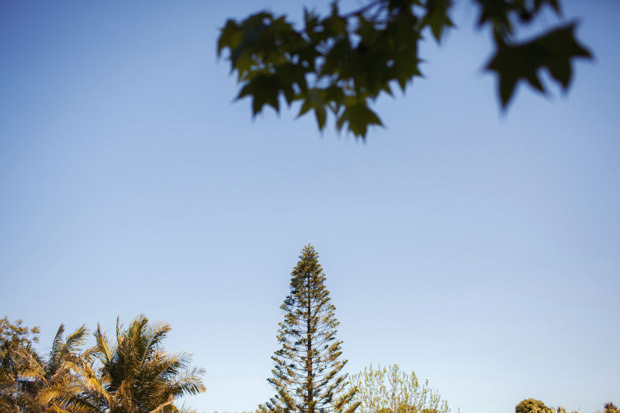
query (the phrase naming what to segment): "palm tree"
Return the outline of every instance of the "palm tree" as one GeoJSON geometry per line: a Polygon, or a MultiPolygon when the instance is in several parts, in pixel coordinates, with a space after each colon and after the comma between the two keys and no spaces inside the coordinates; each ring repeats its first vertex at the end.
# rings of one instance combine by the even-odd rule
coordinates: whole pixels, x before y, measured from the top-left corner
{"type": "Polygon", "coordinates": [[[73,379],[60,382],[58,386],[49,386],[42,394],[41,401],[54,407],[50,411],[62,412],[155,413],[165,413],[181,411],[174,403],[177,398],[187,394],[197,394],[206,391],[201,379],[205,371],[195,368],[189,369],[191,358],[186,354],[171,354],[162,349],[161,342],[172,328],[167,324],[161,323],[150,325],[147,318],[142,315],[136,318],[124,331],[118,319],[116,329],[116,344],[111,344],[108,338],[99,325],[94,335],[96,342],[95,346],[84,353],[80,358],[68,362],[64,365],[72,371],[73,379]]]}
{"type": "Polygon", "coordinates": [[[33,373],[33,377],[37,380],[38,394],[37,400],[44,411],[53,411],[58,409],[52,401],[49,395],[66,393],[78,376],[75,374],[76,366],[82,363],[89,354],[81,352],[81,347],[85,342],[88,331],[84,324],[63,340],[64,333],[65,329],[64,324],[61,324],[55,336],[49,356],[41,366],[39,370],[33,373]]]}

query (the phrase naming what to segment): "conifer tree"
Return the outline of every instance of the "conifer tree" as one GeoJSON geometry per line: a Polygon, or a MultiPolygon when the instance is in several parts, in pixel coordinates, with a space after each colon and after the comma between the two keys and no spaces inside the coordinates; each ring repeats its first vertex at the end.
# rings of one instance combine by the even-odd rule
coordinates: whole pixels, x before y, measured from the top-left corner
{"type": "Polygon", "coordinates": [[[259,406],[259,410],[265,412],[342,413],[353,413],[359,404],[352,402],[356,389],[347,390],[347,375],[339,373],[348,361],[341,359],[342,352],[341,348],[342,342],[336,339],[338,322],[334,314],[335,309],[324,283],[326,278],[318,261],[318,254],[311,245],[307,245],[302,251],[300,258],[291,275],[290,292],[280,308],[285,311],[284,321],[280,323],[277,338],[281,345],[272,358],[275,364],[271,377],[268,381],[276,391],[276,396],[264,405],[259,406]]]}

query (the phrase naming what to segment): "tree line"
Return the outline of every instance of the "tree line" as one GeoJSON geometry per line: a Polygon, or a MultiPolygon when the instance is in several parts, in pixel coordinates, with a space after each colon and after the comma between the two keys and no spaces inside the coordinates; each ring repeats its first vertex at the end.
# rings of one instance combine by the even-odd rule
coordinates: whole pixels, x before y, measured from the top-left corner
{"type": "MultiPolygon", "coordinates": [[[[191,359],[187,353],[174,354],[164,350],[163,341],[172,327],[164,323],[152,323],[142,314],[125,327],[117,320],[115,340],[111,340],[98,324],[94,334],[95,346],[84,348],[89,331],[84,325],[65,337],[65,326],[60,326],[47,355],[40,355],[35,348],[40,330],[23,326],[21,320],[11,323],[6,317],[0,321],[0,412],[155,413],[190,412],[190,408],[177,404],[181,397],[206,392],[202,379],[205,370],[191,366],[191,359]]],[[[259,413],[450,413],[449,405],[427,381],[421,382],[414,372],[403,372],[397,365],[368,367],[353,376],[341,372],[348,361],[342,357],[342,341],[336,338],[338,322],[329,292],[325,285],[326,277],[318,260],[318,254],[310,244],[302,250],[297,264],[291,273],[290,290],[281,307],[285,317],[279,324],[277,337],[280,347],[272,357],[274,367],[268,380],[274,390],[274,396],[256,409],[259,413]]],[[[516,413],[568,413],[561,407],[552,410],[539,400],[527,399],[516,405],[516,413]]],[[[620,413],[611,402],[605,405],[605,413],[620,413]]]]}
{"type": "MultiPolygon", "coordinates": [[[[546,406],[545,403],[536,399],[531,398],[522,400],[515,408],[515,413],[568,413],[567,409],[561,406],[555,407],[555,408],[546,406]]],[[[620,410],[611,402],[604,404],[604,411],[597,410],[595,413],[620,413],[620,410]]],[[[580,413],[577,411],[572,411],[569,413],[580,413]]]]}

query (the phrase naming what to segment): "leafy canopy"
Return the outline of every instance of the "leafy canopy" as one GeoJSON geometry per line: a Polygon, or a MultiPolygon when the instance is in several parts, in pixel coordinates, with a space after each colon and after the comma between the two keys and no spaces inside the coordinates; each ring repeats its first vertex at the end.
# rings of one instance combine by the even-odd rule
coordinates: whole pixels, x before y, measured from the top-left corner
{"type": "Polygon", "coordinates": [[[604,409],[604,412],[607,413],[620,413],[620,409],[619,409],[611,402],[604,404],[605,411],[604,409]]]}
{"type": "MultiPolygon", "coordinates": [[[[282,97],[288,106],[299,102],[299,117],[313,111],[319,130],[325,129],[328,114],[334,117],[337,130],[345,129],[364,139],[370,125],[382,126],[382,120],[369,106],[382,94],[392,95],[395,87],[404,91],[414,78],[422,75],[420,71],[419,43],[428,32],[439,43],[446,31],[454,26],[451,17],[453,0],[373,0],[357,10],[342,14],[337,2],[332,3],[330,13],[325,16],[305,9],[302,27],[298,28],[284,15],[276,15],[268,11],[261,11],[239,21],[230,18],[222,28],[217,47],[219,57],[225,50],[232,72],[236,72],[240,90],[237,99],[251,96],[253,117],[269,105],[279,113],[282,97]]],[[[515,87],[522,79],[543,94],[548,90],[540,78],[541,69],[546,69],[554,80],[566,91],[572,79],[572,62],[574,58],[591,58],[591,53],[577,41],[574,34],[576,22],[563,23],[525,42],[518,39],[518,29],[526,27],[548,9],[561,18],[560,0],[471,0],[479,12],[478,27],[491,29],[495,50],[486,68],[498,76],[498,89],[502,107],[506,109],[514,93],[515,87]]]]}
{"type": "Polygon", "coordinates": [[[21,319],[11,323],[6,316],[0,322],[0,411],[36,411],[38,404],[35,399],[36,393],[36,383],[33,378],[43,362],[34,349],[34,343],[38,342],[39,328],[30,328],[23,326],[21,319]]]}
{"type": "Polygon", "coordinates": [[[397,364],[386,367],[377,366],[375,369],[372,365],[352,376],[350,385],[358,390],[355,399],[361,403],[357,413],[450,413],[450,409],[446,401],[441,398],[437,391],[429,386],[428,379],[422,384],[414,372],[408,373],[401,370],[397,364]]]}
{"type": "Polygon", "coordinates": [[[531,398],[529,399],[525,399],[520,402],[515,408],[515,413],[553,413],[553,410],[545,405],[542,401],[535,399],[531,398]]]}

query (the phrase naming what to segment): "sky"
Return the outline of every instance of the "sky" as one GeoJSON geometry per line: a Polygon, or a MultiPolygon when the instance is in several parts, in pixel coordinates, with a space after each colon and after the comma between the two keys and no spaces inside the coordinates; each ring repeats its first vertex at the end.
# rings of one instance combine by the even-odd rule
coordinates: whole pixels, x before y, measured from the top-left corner
{"type": "MultiPolygon", "coordinates": [[[[476,14],[469,2],[457,2],[456,28],[439,47],[429,40],[421,48],[423,79],[416,79],[405,95],[381,98],[375,106],[386,127],[371,130],[365,142],[333,132],[333,124],[319,134],[312,116],[296,119],[296,109],[265,113],[252,120],[249,99],[234,103],[238,89],[225,60],[217,60],[215,46],[218,30],[229,17],[241,18],[264,7],[300,18],[304,5],[327,12],[329,2],[309,0],[270,1],[242,0],[231,2],[197,1],[77,2],[0,1],[0,232],[0,315],[41,328],[40,351],[47,352],[60,322],[72,330],[83,324],[113,332],[117,317],[126,324],[139,314],[173,325],[165,348],[193,353],[193,365],[205,368],[207,392],[186,401],[200,411],[249,411],[274,394],[268,384],[282,301],[288,293],[290,274],[304,245],[311,243],[317,248],[334,304],[349,374],[372,364],[395,364],[429,381],[456,411],[483,413],[511,412],[519,401],[532,396],[550,405],[593,412],[609,401],[620,402],[620,114],[619,2],[563,1],[566,22],[579,19],[578,37],[594,52],[594,62],[576,61],[573,83],[568,94],[555,89],[545,98],[522,86],[507,113],[499,109],[494,77],[482,70],[492,51],[488,33],[474,29],[476,14]]],[[[539,26],[543,29],[556,23],[549,14],[539,26]]]]}

